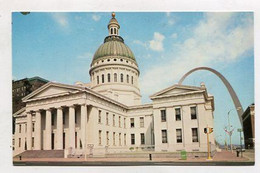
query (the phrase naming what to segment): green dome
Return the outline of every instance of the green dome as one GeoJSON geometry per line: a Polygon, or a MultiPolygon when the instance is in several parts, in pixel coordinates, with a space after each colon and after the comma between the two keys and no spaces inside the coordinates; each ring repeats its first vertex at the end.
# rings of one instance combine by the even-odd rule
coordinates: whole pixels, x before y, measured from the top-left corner
{"type": "Polygon", "coordinates": [[[108,56],[120,56],[123,58],[128,58],[136,62],[135,57],[133,53],[128,46],[124,44],[124,41],[122,37],[118,36],[107,36],[105,39],[103,44],[98,48],[93,57],[92,63],[97,60],[103,57],[108,56]]]}

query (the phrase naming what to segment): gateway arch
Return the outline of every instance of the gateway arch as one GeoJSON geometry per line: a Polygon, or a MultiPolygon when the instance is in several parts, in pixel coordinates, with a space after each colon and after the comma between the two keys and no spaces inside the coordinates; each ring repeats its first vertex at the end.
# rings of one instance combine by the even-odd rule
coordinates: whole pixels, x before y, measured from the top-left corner
{"type": "Polygon", "coordinates": [[[195,71],[202,70],[206,70],[211,72],[218,76],[222,81],[226,87],[232,99],[234,104],[237,111],[238,116],[241,124],[242,129],[243,127],[242,116],[243,112],[244,112],[241,104],[235,92],[230,84],[227,80],[222,74],[215,70],[211,68],[207,67],[199,67],[195,68],[186,73],[179,81],[178,84],[181,85],[183,81],[184,81],[186,77],[195,71]]]}

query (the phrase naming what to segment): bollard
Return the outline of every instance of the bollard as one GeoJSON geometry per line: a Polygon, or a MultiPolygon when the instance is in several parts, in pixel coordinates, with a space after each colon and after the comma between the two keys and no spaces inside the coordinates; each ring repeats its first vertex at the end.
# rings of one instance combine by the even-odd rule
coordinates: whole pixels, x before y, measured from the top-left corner
{"type": "Polygon", "coordinates": [[[149,160],[152,160],[152,154],[149,154],[149,160]]]}
{"type": "Polygon", "coordinates": [[[237,157],[239,157],[239,151],[237,149],[236,153],[237,151],[237,157]]]}

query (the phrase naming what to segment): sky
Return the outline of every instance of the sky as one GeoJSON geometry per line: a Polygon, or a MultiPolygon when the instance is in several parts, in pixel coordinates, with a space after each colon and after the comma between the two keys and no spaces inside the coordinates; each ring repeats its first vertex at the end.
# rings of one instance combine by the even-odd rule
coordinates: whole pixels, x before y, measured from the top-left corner
{"type": "MultiPolygon", "coordinates": [[[[143,103],[151,103],[149,96],[165,88],[177,83],[180,78],[187,72],[196,67],[204,66],[212,68],[220,72],[230,83],[237,94],[244,110],[254,102],[254,35],[253,12],[238,12],[228,13],[218,12],[214,13],[188,12],[116,12],[116,17],[120,25],[120,34],[133,52],[139,65],[140,75],[139,80],[143,103]]],[[[34,13],[26,15],[18,13],[12,13],[12,78],[16,80],[28,77],[39,76],[48,80],[69,84],[73,84],[77,81],[90,82],[89,71],[93,55],[108,34],[107,25],[111,17],[111,12],[97,13],[34,13]]],[[[241,128],[231,97],[220,79],[210,72],[206,71],[197,71],[188,76],[182,84],[187,85],[200,86],[200,82],[204,82],[209,93],[215,96],[214,127],[215,137],[218,142],[223,144],[226,136],[223,129],[228,123],[228,113],[231,109],[230,122],[234,129],[232,140],[236,145],[240,143],[237,128],[241,128]]]]}

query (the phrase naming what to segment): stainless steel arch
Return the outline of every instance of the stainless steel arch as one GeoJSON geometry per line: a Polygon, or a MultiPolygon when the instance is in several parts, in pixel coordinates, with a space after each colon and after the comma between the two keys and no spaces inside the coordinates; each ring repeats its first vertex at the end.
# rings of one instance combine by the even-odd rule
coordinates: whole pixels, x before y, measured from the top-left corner
{"type": "Polygon", "coordinates": [[[218,76],[222,81],[226,87],[229,92],[230,95],[232,99],[234,104],[237,111],[238,116],[241,124],[242,129],[243,128],[242,117],[243,112],[244,112],[240,102],[235,92],[230,84],[227,80],[222,74],[215,70],[211,68],[207,67],[199,67],[195,68],[186,73],[179,81],[179,82],[177,83],[181,85],[184,80],[187,76],[195,71],[202,70],[206,70],[211,72],[218,76]]]}

